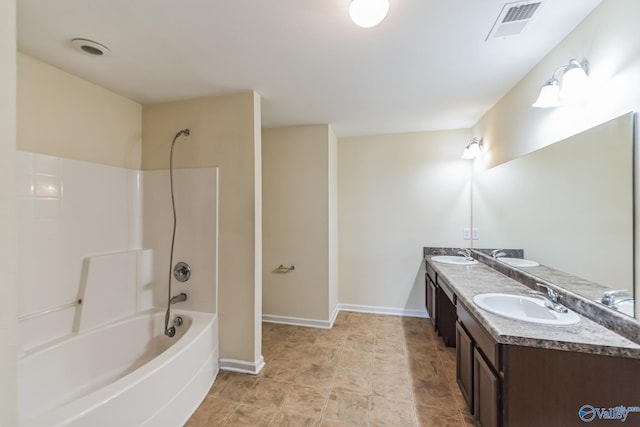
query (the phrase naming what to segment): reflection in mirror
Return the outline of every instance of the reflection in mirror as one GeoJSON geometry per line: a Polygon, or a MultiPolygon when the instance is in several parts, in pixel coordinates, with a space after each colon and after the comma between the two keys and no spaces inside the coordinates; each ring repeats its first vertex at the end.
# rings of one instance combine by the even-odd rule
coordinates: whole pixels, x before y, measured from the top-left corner
{"type": "Polygon", "coordinates": [[[633,304],[629,299],[633,296],[634,247],[633,176],[634,112],[628,114],[488,170],[476,173],[473,179],[473,226],[481,231],[481,238],[473,246],[484,248],[522,248],[526,259],[542,265],[516,266],[543,279],[548,280],[593,300],[600,300],[606,291],[621,290],[604,302],[625,308],[624,313],[633,314],[633,304]]]}

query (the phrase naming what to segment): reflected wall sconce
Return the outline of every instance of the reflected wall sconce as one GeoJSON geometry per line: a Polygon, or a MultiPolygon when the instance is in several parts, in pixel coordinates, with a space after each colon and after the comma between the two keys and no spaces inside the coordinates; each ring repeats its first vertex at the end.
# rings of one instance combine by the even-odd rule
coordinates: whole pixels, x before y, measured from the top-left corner
{"type": "Polygon", "coordinates": [[[360,27],[367,28],[374,27],[384,20],[389,10],[389,0],[352,0],[349,10],[349,14],[353,22],[360,27]]]}
{"type": "Polygon", "coordinates": [[[546,108],[557,107],[566,104],[573,104],[582,101],[587,96],[588,76],[588,64],[586,60],[581,63],[574,59],[571,59],[568,64],[560,67],[555,71],[550,79],[546,81],[542,88],[536,101],[532,106],[539,108],[546,108]]]}
{"type": "Polygon", "coordinates": [[[482,138],[474,137],[467,145],[461,157],[463,159],[472,160],[479,156],[483,151],[483,143],[482,138]]]}

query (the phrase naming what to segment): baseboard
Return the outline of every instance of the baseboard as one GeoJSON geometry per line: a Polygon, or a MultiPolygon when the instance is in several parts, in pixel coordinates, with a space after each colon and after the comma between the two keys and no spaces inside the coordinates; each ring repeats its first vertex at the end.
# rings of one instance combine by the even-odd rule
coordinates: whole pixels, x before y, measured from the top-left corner
{"type": "Polygon", "coordinates": [[[340,311],[339,307],[339,303],[334,309],[330,320],[330,328],[332,328],[340,311]]]}
{"type": "Polygon", "coordinates": [[[298,326],[310,327],[326,329],[331,329],[337,315],[338,310],[336,309],[332,318],[332,319],[327,321],[323,320],[312,319],[292,317],[282,316],[263,314],[262,319],[263,322],[283,324],[298,326]]]}
{"type": "Polygon", "coordinates": [[[347,311],[378,314],[425,318],[429,318],[427,310],[414,310],[372,306],[368,306],[348,304],[338,304],[332,314],[330,320],[326,321],[322,320],[293,317],[282,316],[263,314],[262,319],[263,322],[283,324],[298,326],[327,329],[331,329],[340,311],[347,311]]]}
{"type": "Polygon", "coordinates": [[[394,308],[387,307],[369,306],[349,304],[339,304],[337,308],[341,311],[347,311],[367,313],[412,317],[425,318],[429,318],[428,312],[425,310],[417,310],[394,308]]]}
{"type": "Polygon", "coordinates": [[[263,356],[260,356],[255,362],[251,362],[242,360],[232,359],[219,359],[219,366],[220,370],[243,373],[251,374],[256,375],[262,370],[265,365],[263,356]]]}

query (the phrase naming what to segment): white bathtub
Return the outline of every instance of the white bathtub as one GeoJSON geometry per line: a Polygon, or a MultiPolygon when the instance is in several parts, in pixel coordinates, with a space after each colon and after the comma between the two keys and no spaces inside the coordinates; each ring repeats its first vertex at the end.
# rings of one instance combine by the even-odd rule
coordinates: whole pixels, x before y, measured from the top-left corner
{"type": "Polygon", "coordinates": [[[46,348],[37,349],[21,356],[19,360],[19,405],[20,427],[54,427],[63,426],[86,427],[135,427],[142,426],[175,427],[184,424],[203,399],[212,384],[218,369],[217,315],[207,313],[180,311],[173,312],[171,320],[178,314],[184,319],[184,324],[177,329],[176,337],[170,339],[163,334],[164,312],[156,311],[142,313],[130,318],[66,339],[46,348]]]}

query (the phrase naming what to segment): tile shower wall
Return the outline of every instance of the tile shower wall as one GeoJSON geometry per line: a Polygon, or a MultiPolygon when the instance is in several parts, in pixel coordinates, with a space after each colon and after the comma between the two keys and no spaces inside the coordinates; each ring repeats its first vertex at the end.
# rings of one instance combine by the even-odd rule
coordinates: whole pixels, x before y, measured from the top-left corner
{"type": "MultiPolygon", "coordinates": [[[[173,262],[185,261],[190,265],[192,273],[190,279],[183,283],[173,280],[172,296],[184,292],[188,295],[187,301],[179,303],[173,308],[210,312],[217,312],[217,289],[218,267],[217,263],[218,233],[218,168],[189,168],[174,170],[174,188],[177,216],[177,223],[175,247],[173,262]]],[[[143,193],[143,246],[153,250],[153,302],[155,306],[164,307],[167,301],[167,284],[169,272],[169,260],[173,220],[172,216],[169,171],[165,170],[142,171],[143,193]]]]}
{"type": "Polygon", "coordinates": [[[83,261],[86,256],[140,248],[142,240],[141,211],[141,175],[140,171],[19,151],[17,155],[18,187],[20,214],[20,304],[19,308],[21,344],[23,350],[71,333],[77,306],[26,319],[30,315],[63,305],[77,300],[83,261]]]}
{"type": "MultiPolygon", "coordinates": [[[[19,308],[21,351],[27,350],[72,333],[78,322],[79,306],[74,306],[31,317],[36,314],[77,301],[84,282],[83,265],[91,257],[146,248],[154,250],[138,252],[138,275],[137,310],[166,306],[166,284],[172,223],[168,171],[141,171],[20,151],[17,153],[18,187],[20,218],[19,242],[20,302],[19,308]],[[146,277],[141,282],[141,272],[146,277]]],[[[192,277],[186,284],[174,283],[174,293],[187,292],[189,300],[175,307],[215,313],[217,293],[217,168],[175,170],[175,184],[178,219],[175,261],[186,260],[192,267],[192,277]]],[[[113,299],[123,296],[117,294],[118,284],[113,284],[113,299]]]]}

